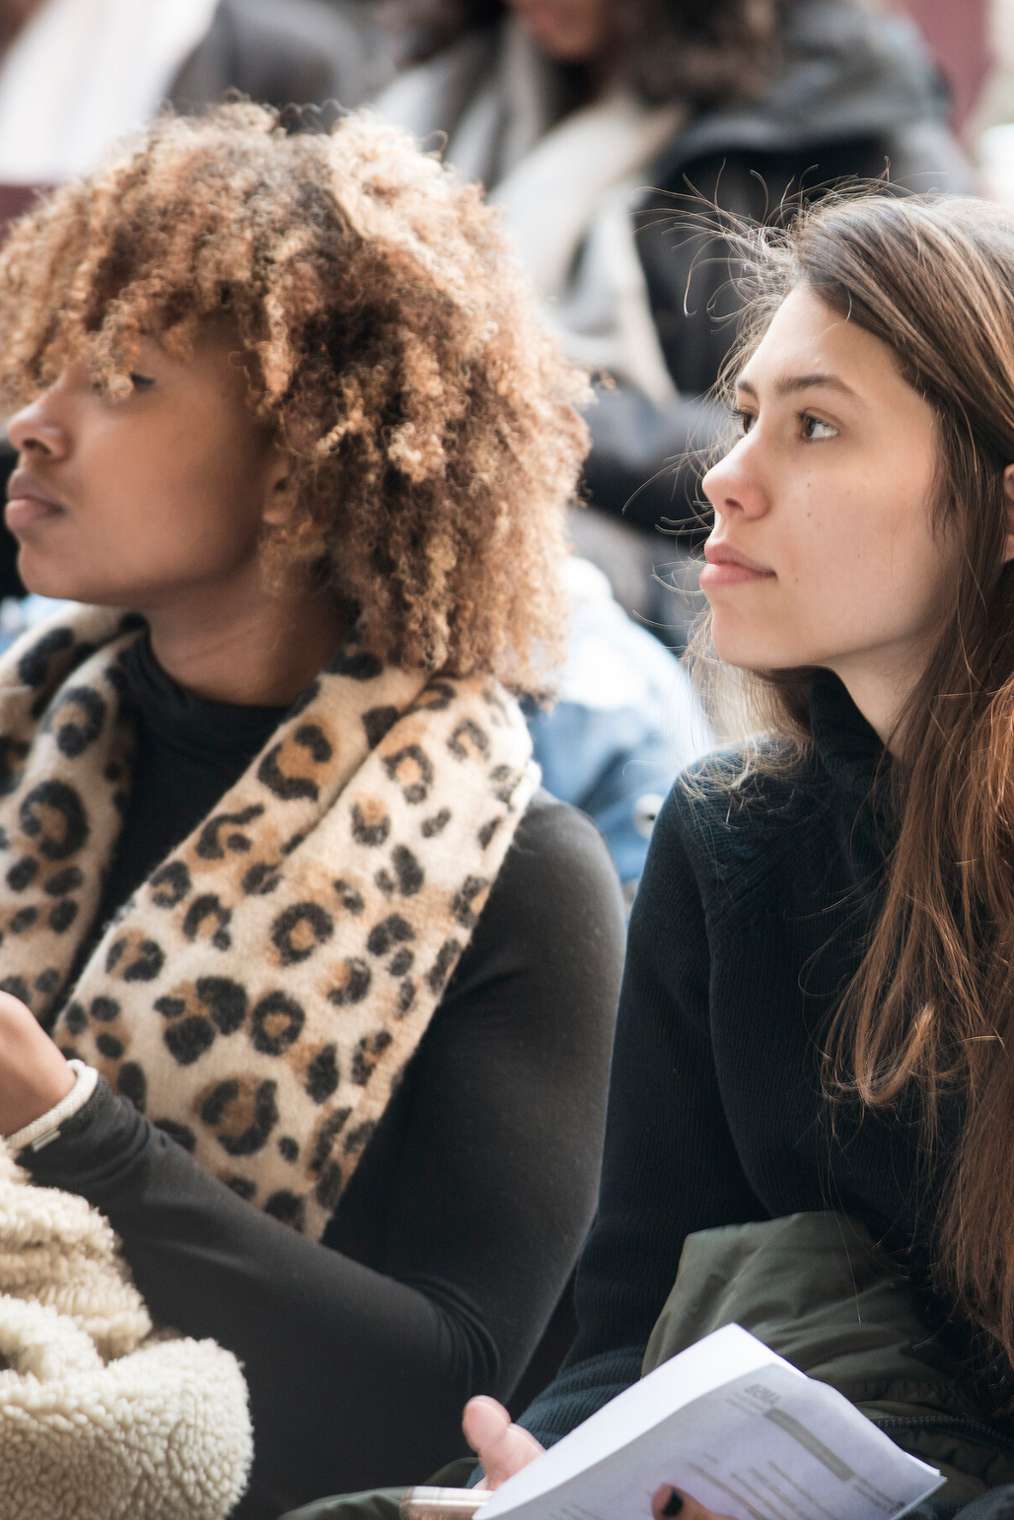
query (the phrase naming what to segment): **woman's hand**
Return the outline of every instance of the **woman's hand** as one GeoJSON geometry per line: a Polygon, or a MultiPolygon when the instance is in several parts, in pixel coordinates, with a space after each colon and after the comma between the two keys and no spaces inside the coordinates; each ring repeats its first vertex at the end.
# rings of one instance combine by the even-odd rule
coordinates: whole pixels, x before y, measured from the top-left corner
{"type": "Polygon", "coordinates": [[[679,1516],[681,1520],[729,1520],[729,1517],[719,1515],[705,1508],[685,1493],[669,1485],[663,1485],[653,1494],[651,1509],[653,1520],[672,1520],[672,1517],[679,1516]]]}
{"type": "Polygon", "coordinates": [[[75,1079],[74,1071],[26,1005],[9,993],[0,992],[0,1136],[9,1136],[47,1112],[72,1089],[75,1079]]]}
{"type": "Polygon", "coordinates": [[[508,1411],[492,1397],[483,1395],[471,1398],[464,1408],[463,1431],[485,1472],[485,1479],[477,1486],[481,1489],[494,1489],[541,1454],[544,1449],[530,1433],[512,1423],[508,1411]]]}
{"type": "MultiPolygon", "coordinates": [[[[477,1396],[467,1402],[463,1417],[463,1428],[465,1436],[485,1471],[485,1479],[476,1486],[482,1489],[495,1489],[541,1454],[544,1449],[530,1433],[512,1423],[508,1411],[490,1396],[477,1396]]],[[[677,1515],[682,1520],[729,1520],[729,1517],[710,1511],[686,1494],[670,1485],[663,1485],[653,1494],[651,1509],[653,1520],[670,1520],[677,1515]]]]}

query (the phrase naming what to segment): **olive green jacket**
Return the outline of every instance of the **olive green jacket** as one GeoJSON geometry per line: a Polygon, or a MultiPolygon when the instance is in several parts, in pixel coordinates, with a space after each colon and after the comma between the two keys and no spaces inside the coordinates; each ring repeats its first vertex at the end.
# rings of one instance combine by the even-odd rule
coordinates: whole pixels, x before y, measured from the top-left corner
{"type": "MultiPolygon", "coordinates": [[[[1014,1481],[1014,1437],[979,1420],[955,1375],[929,1337],[904,1277],[858,1223],[838,1213],[820,1212],[700,1232],[686,1239],[675,1284],[649,1339],[641,1371],[646,1373],[718,1328],[736,1322],[806,1374],[837,1389],[905,1449],[938,1467],[948,1481],[930,1503],[934,1514],[952,1513],[990,1489],[1014,1481]]],[[[400,1488],[325,1499],[288,1515],[282,1520],[397,1520],[400,1488]]],[[[427,1481],[452,1485],[464,1483],[474,1464],[468,1457],[427,1481]]]]}

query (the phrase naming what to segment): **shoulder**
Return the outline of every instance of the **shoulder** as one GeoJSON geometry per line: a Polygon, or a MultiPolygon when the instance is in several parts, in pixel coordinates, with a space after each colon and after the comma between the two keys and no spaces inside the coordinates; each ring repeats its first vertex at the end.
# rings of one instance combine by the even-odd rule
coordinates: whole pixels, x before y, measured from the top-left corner
{"type": "Polygon", "coordinates": [[[290,102],[320,101],[340,94],[344,104],[354,104],[363,97],[360,81],[368,78],[363,40],[349,19],[332,8],[305,0],[290,0],[281,8],[272,0],[219,0],[209,31],[173,87],[173,95],[186,101],[197,94],[203,99],[202,86],[211,89],[219,74],[226,85],[281,107],[290,102]]]}
{"type": "Polygon", "coordinates": [[[565,902],[582,901],[587,906],[599,904],[603,911],[614,911],[619,901],[618,879],[603,838],[588,816],[540,788],[534,795],[518,826],[489,903],[492,908],[494,895],[505,898],[535,890],[543,901],[550,890],[562,895],[565,902]]]}
{"type": "Polygon", "coordinates": [[[677,872],[689,873],[706,905],[741,901],[774,870],[789,851],[800,848],[827,804],[817,773],[811,763],[796,761],[786,747],[774,739],[761,739],[748,746],[726,747],[697,760],[677,777],[656,821],[649,856],[652,879],[663,880],[677,872]]]}
{"type": "Polygon", "coordinates": [[[717,198],[724,208],[766,218],[782,190],[811,192],[836,177],[878,177],[884,173],[886,155],[892,161],[892,179],[900,179],[894,161],[901,148],[905,170],[923,173],[913,188],[968,189],[969,169],[947,127],[947,105],[928,49],[916,25],[908,17],[881,14],[843,0],[800,0],[787,10],[781,68],[764,94],[749,102],[723,102],[693,118],[659,166],[660,175],[687,173],[699,194],[717,198]],[[765,177],[768,186],[749,189],[749,175],[765,177]],[[755,210],[758,192],[763,197],[759,212],[755,210]]]}
{"type": "Polygon", "coordinates": [[[456,990],[473,989],[504,977],[529,986],[567,974],[567,965],[575,966],[581,979],[605,975],[611,982],[622,963],[625,917],[619,880],[601,836],[586,816],[540,789],[533,797],[519,825],[456,974],[456,990]]]}
{"type": "Polygon", "coordinates": [[[354,43],[356,30],[352,22],[337,8],[317,3],[313,0],[287,0],[283,9],[273,0],[219,0],[216,18],[228,19],[248,37],[259,42],[281,45],[288,51],[307,52],[315,46],[354,43]]]}

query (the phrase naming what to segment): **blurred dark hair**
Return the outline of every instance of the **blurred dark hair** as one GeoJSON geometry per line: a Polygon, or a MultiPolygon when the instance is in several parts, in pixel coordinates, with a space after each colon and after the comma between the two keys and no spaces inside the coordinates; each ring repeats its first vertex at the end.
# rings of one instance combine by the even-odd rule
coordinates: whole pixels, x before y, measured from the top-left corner
{"type": "MultiPolygon", "coordinates": [[[[763,89],[777,67],[785,18],[792,0],[614,0],[621,41],[621,71],[627,82],[647,103],[681,100],[694,107],[751,97],[763,89]]],[[[405,62],[423,62],[466,33],[494,25],[508,9],[505,0],[382,0],[381,13],[387,27],[402,34],[405,62]]]]}

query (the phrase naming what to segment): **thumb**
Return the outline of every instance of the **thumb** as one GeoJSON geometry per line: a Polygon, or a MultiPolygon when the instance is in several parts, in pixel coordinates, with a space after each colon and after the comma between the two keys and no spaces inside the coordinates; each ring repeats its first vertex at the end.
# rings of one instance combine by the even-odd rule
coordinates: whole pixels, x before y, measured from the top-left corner
{"type": "Polygon", "coordinates": [[[729,1520],[729,1517],[720,1515],[707,1509],[687,1494],[666,1483],[656,1490],[652,1497],[651,1510],[652,1520],[671,1520],[678,1515],[681,1520],[729,1520]]]}
{"type": "Polygon", "coordinates": [[[464,1434],[485,1470],[487,1487],[494,1489],[541,1454],[543,1449],[536,1439],[520,1427],[511,1423],[507,1410],[495,1400],[487,1396],[478,1396],[469,1400],[465,1407],[463,1422],[464,1434]]]}

